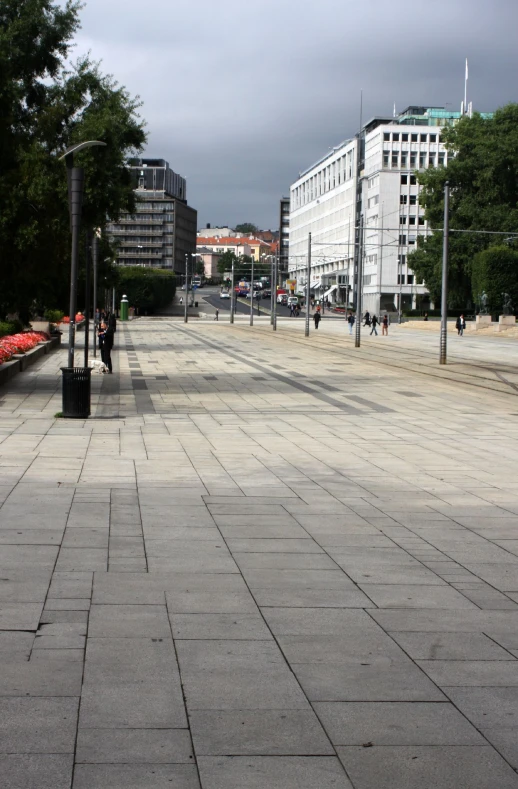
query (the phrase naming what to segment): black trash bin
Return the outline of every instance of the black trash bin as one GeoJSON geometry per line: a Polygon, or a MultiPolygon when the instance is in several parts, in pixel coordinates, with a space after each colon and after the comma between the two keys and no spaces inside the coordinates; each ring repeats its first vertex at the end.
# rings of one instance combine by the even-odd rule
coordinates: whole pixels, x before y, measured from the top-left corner
{"type": "Polygon", "coordinates": [[[90,417],[91,368],[79,367],[62,367],[62,409],[63,417],[70,418],[86,418],[90,417]]]}

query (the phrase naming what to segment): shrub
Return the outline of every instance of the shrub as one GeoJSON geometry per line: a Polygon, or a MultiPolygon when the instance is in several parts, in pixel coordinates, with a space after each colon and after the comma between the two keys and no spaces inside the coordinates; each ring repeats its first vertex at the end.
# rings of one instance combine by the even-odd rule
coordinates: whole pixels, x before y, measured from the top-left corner
{"type": "Polygon", "coordinates": [[[509,294],[513,305],[513,313],[518,309],[518,251],[507,246],[493,246],[475,255],[472,266],[472,288],[475,301],[479,305],[483,291],[487,294],[488,301],[487,306],[491,313],[501,313],[503,305],[503,293],[509,294]]]}
{"type": "Polygon", "coordinates": [[[60,310],[54,309],[47,309],[44,314],[44,318],[51,323],[58,323],[62,320],[64,316],[64,312],[60,310]]]}
{"type": "Polygon", "coordinates": [[[119,296],[126,295],[130,306],[138,308],[141,315],[143,312],[153,313],[168,305],[173,301],[176,290],[176,280],[175,275],[172,271],[160,269],[153,269],[137,267],[119,267],[119,282],[118,286],[119,296]]]}
{"type": "Polygon", "coordinates": [[[24,327],[21,321],[17,320],[8,321],[0,322],[0,337],[11,335],[22,332],[24,327]]]}

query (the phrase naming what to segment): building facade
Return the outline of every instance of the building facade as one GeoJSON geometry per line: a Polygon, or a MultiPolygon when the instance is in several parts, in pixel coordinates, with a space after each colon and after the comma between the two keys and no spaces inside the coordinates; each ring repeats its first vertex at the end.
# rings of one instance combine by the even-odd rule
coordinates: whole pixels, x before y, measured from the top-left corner
{"type": "Polygon", "coordinates": [[[248,255],[257,262],[264,255],[272,254],[272,245],[258,239],[244,236],[224,236],[210,237],[198,235],[196,242],[197,244],[197,252],[201,246],[222,254],[229,251],[237,255],[248,255]]]}
{"type": "Polygon", "coordinates": [[[431,305],[425,284],[417,281],[408,263],[408,254],[415,249],[418,235],[429,231],[420,204],[416,170],[447,165],[448,154],[441,139],[441,127],[457,122],[461,114],[438,108],[410,107],[395,118],[377,117],[370,120],[356,137],[342,143],[300,175],[290,189],[290,226],[289,271],[301,287],[306,281],[308,234],[312,233],[311,289],[317,298],[327,298],[333,302],[354,304],[357,286],[354,264],[358,262],[358,241],[360,220],[363,225],[362,261],[363,265],[363,308],[372,312],[389,311],[407,307],[415,308],[418,302],[426,308],[431,305]]]}
{"type": "Polygon", "coordinates": [[[111,242],[117,242],[117,261],[118,265],[154,267],[173,270],[181,275],[185,270],[185,255],[195,252],[196,244],[197,212],[187,204],[185,179],[174,172],[166,161],[161,159],[134,159],[129,162],[137,200],[136,209],[134,215],[124,212],[118,221],[107,224],[106,233],[111,242]]]}
{"type": "Polygon", "coordinates": [[[279,259],[279,272],[288,273],[289,253],[290,212],[290,197],[282,197],[280,201],[279,237],[278,251],[279,259]]]}

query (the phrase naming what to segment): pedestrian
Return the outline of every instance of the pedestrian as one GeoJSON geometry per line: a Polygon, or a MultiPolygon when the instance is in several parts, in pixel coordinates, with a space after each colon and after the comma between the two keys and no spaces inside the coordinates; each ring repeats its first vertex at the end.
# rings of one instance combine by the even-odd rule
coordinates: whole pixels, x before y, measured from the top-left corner
{"type": "Polygon", "coordinates": [[[314,314],[313,318],[314,318],[315,329],[318,330],[321,317],[320,311],[317,308],[317,310],[314,314]]]}
{"type": "Polygon", "coordinates": [[[180,298],[179,302],[181,306],[183,303],[183,297],[180,297],[180,298]]]}
{"type": "Polygon", "coordinates": [[[112,368],[111,351],[113,347],[113,339],[114,341],[113,329],[104,322],[102,322],[99,331],[98,336],[102,362],[106,365],[110,374],[112,373],[112,368]]]}
{"type": "Polygon", "coordinates": [[[463,332],[466,327],[466,325],[465,320],[463,315],[461,315],[461,316],[457,318],[456,325],[457,330],[459,336],[463,336],[463,332]]]}
{"type": "Polygon", "coordinates": [[[423,320],[425,321],[428,321],[428,313],[426,312],[425,311],[424,316],[423,320]]]}
{"type": "Polygon", "coordinates": [[[384,335],[388,336],[388,330],[389,322],[388,315],[385,313],[382,320],[382,336],[384,335]]]}
{"type": "Polygon", "coordinates": [[[355,317],[352,312],[349,312],[349,314],[347,320],[349,327],[349,335],[352,335],[353,328],[355,321],[355,317]]]}
{"type": "Polygon", "coordinates": [[[369,311],[366,311],[364,317],[364,326],[370,326],[371,324],[371,320],[369,311]]]}
{"type": "Polygon", "coordinates": [[[295,308],[293,303],[291,303],[290,306],[290,318],[294,316],[294,314],[295,308]]]}
{"type": "Polygon", "coordinates": [[[220,309],[216,308],[214,320],[217,321],[219,321],[219,310],[220,309]]]}
{"type": "Polygon", "coordinates": [[[370,334],[371,335],[374,333],[377,337],[378,333],[376,327],[379,322],[376,315],[373,315],[371,320],[372,328],[370,334]]]}
{"type": "Polygon", "coordinates": [[[113,333],[117,332],[116,331],[116,317],[115,313],[111,313],[108,320],[108,326],[113,329],[113,333]]]}

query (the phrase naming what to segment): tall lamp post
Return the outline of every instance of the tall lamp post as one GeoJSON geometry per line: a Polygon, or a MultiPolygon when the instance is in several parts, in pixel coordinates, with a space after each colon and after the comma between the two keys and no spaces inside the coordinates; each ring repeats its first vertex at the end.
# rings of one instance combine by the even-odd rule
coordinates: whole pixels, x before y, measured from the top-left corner
{"type": "Polygon", "coordinates": [[[77,307],[77,290],[78,268],[79,238],[83,197],[84,179],[84,168],[74,167],[74,154],[89,147],[100,146],[106,147],[106,143],[99,141],[87,141],[70,147],[59,160],[65,159],[67,170],[69,205],[72,236],[71,259],[71,274],[69,312],[70,320],[69,329],[68,368],[74,368],[75,334],[75,318],[77,307]]]}
{"type": "Polygon", "coordinates": [[[253,326],[253,313],[254,291],[254,259],[252,256],[251,269],[251,273],[250,296],[250,326],[253,326]]]}
{"type": "Polygon", "coordinates": [[[310,306],[311,284],[311,232],[309,232],[308,237],[307,271],[306,278],[306,305],[305,328],[305,336],[308,337],[310,332],[310,306]]]}
{"type": "Polygon", "coordinates": [[[234,285],[235,265],[235,260],[233,257],[232,261],[231,276],[231,292],[230,297],[231,301],[230,306],[230,323],[233,324],[234,322],[234,311],[235,303],[234,305],[235,299],[234,285]]]}
{"type": "Polygon", "coordinates": [[[443,236],[443,255],[442,278],[441,305],[440,353],[440,364],[447,365],[447,309],[448,297],[447,293],[448,285],[448,263],[449,229],[449,182],[447,181],[444,187],[444,213],[443,236]]]}
{"type": "Polygon", "coordinates": [[[188,285],[189,263],[189,253],[185,253],[185,291],[184,314],[184,323],[188,323],[188,285]]]}

